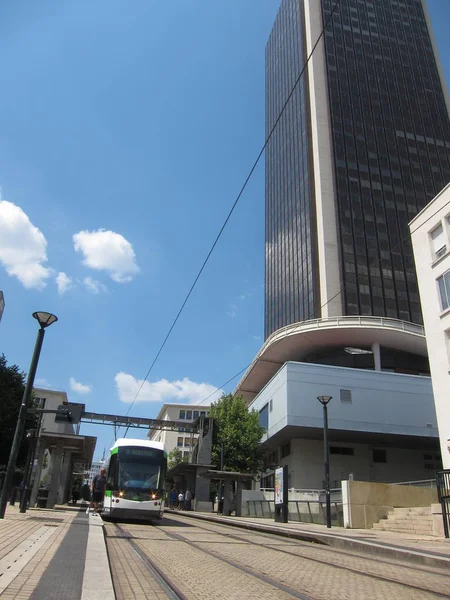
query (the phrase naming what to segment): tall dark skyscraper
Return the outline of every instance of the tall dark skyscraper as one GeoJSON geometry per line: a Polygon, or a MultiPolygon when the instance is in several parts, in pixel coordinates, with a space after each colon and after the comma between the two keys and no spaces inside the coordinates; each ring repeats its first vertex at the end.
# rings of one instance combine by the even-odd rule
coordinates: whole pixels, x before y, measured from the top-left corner
{"type": "MultiPolygon", "coordinates": [[[[288,324],[311,319],[345,315],[366,315],[385,316],[418,323],[422,322],[418,289],[408,223],[450,180],[450,128],[448,96],[423,0],[341,0],[268,145],[266,152],[266,247],[265,336],[288,324]]],[[[271,129],[337,0],[283,0],[266,48],[266,132],[271,129]]]]}

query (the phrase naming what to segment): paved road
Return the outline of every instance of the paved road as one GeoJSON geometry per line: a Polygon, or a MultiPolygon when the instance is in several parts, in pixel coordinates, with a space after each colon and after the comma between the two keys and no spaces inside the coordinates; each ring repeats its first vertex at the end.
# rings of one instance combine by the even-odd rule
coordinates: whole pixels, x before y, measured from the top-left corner
{"type": "Polygon", "coordinates": [[[125,524],[106,524],[105,532],[117,600],[131,600],[148,597],[193,600],[235,599],[314,600],[426,600],[434,598],[450,598],[450,575],[448,571],[397,562],[381,557],[364,557],[351,552],[256,532],[247,531],[209,522],[200,522],[178,515],[169,515],[159,525],[125,524]]]}

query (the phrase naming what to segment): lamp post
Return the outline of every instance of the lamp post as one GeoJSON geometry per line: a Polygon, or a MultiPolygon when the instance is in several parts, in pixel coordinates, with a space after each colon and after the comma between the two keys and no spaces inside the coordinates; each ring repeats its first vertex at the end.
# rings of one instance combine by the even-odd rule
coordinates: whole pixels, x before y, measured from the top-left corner
{"type": "Polygon", "coordinates": [[[325,475],[325,483],[326,505],[326,522],[327,528],[331,528],[331,510],[330,487],[329,462],[328,432],[328,423],[327,406],[329,402],[332,398],[331,396],[319,396],[317,398],[323,407],[324,427],[324,453],[325,475]]]}
{"type": "Polygon", "coordinates": [[[22,440],[33,386],[38,363],[45,332],[45,328],[58,320],[56,316],[47,312],[35,312],[32,316],[38,321],[40,326],[37,336],[31,363],[21,404],[14,436],[0,498],[0,519],[4,518],[7,503],[13,481],[17,458],[22,440]]]}

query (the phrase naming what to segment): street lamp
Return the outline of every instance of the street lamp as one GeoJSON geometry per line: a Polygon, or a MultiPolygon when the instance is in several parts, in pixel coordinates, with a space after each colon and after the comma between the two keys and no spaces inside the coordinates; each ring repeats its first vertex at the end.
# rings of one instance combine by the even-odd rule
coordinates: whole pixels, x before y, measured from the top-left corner
{"type": "Polygon", "coordinates": [[[36,372],[45,332],[45,328],[58,320],[56,316],[50,313],[41,311],[31,314],[39,322],[40,328],[37,335],[35,346],[19,413],[15,432],[2,489],[0,497],[0,519],[4,518],[6,508],[14,476],[17,458],[22,440],[32,391],[36,372]]]}
{"type": "Polygon", "coordinates": [[[332,398],[331,396],[320,396],[316,397],[323,406],[324,426],[324,452],[325,474],[325,483],[326,505],[326,522],[327,528],[331,528],[331,512],[330,489],[329,460],[328,433],[328,423],[327,406],[329,402],[332,398]]]}

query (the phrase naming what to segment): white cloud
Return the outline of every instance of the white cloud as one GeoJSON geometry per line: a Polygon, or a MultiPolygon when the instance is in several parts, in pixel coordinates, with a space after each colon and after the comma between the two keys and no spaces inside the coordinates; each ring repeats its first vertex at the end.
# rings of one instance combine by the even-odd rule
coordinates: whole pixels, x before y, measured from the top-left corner
{"type": "MultiPolygon", "coordinates": [[[[207,401],[208,404],[217,400],[222,396],[223,390],[216,390],[216,387],[207,383],[196,383],[186,377],[181,380],[170,382],[165,379],[154,382],[145,381],[135,402],[167,402],[174,401],[179,403],[184,402],[192,404],[198,404],[210,396],[207,401]]],[[[120,400],[126,403],[132,403],[142,383],[142,380],[138,380],[128,373],[120,372],[115,375],[115,382],[119,395],[120,400]]]]}
{"type": "Polygon", "coordinates": [[[67,275],[67,274],[63,272],[59,272],[56,278],[56,282],[58,287],[58,292],[61,296],[62,295],[66,292],[72,288],[72,278],[67,275]]]}
{"type": "Polygon", "coordinates": [[[102,229],[95,231],[81,231],[73,235],[74,249],[83,253],[84,257],[83,264],[93,269],[100,270],[105,270],[109,272],[110,276],[115,282],[122,283],[128,283],[139,272],[139,268],[136,262],[136,257],[132,245],[120,234],[102,229]]]}
{"type": "Polygon", "coordinates": [[[78,382],[72,377],[70,377],[70,386],[71,390],[77,393],[82,394],[87,394],[91,392],[92,390],[92,386],[90,385],[83,384],[79,382],[78,382]]]}
{"type": "Polygon", "coordinates": [[[233,318],[236,316],[238,309],[237,305],[233,304],[231,304],[229,310],[226,314],[232,318],[233,318]]]}
{"type": "Polygon", "coordinates": [[[102,283],[90,277],[85,277],[82,282],[88,291],[89,291],[94,294],[98,294],[107,291],[107,287],[102,283]]]}
{"type": "Polygon", "coordinates": [[[24,211],[18,206],[10,202],[0,199],[0,260],[9,275],[17,277],[25,288],[41,290],[46,286],[46,280],[52,273],[51,269],[43,265],[47,260],[46,250],[47,244],[46,238],[38,228],[32,224],[24,211]]]}

